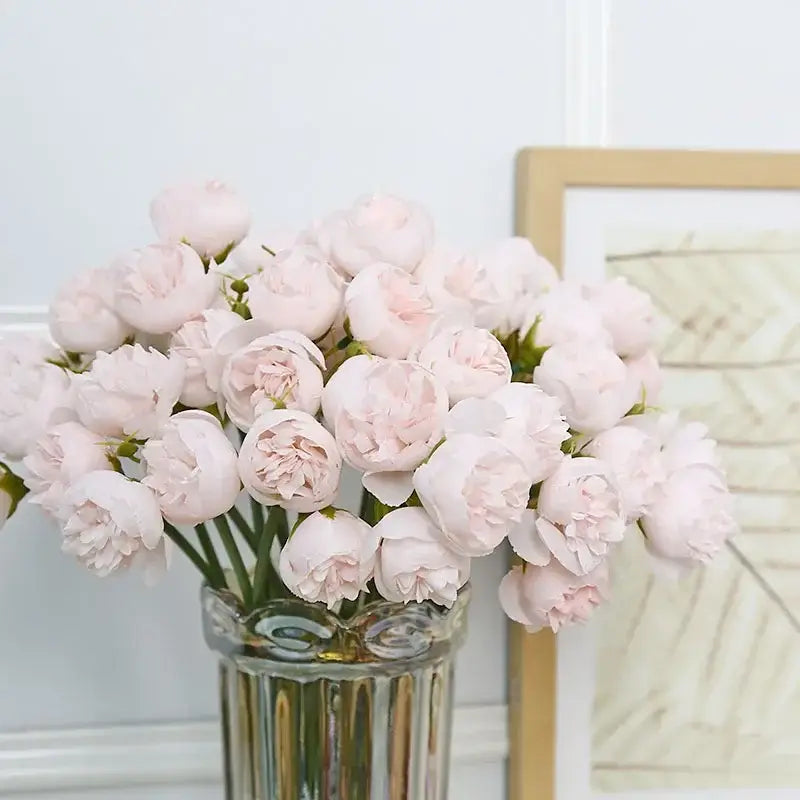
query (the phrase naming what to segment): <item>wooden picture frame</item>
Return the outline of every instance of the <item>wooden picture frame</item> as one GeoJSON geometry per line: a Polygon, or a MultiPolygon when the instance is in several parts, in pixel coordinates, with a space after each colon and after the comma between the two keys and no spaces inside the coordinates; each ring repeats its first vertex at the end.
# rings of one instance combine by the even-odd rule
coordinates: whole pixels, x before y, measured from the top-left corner
{"type": "MultiPolygon", "coordinates": [[[[800,153],[786,153],[620,150],[553,148],[528,148],[518,154],[516,165],[516,233],[530,239],[538,251],[560,269],[563,261],[565,226],[565,194],[572,187],[738,190],[800,190],[800,153]]],[[[511,624],[509,634],[509,684],[510,750],[507,794],[511,800],[556,800],[556,641],[550,632],[527,635],[521,625],[511,624]]]]}

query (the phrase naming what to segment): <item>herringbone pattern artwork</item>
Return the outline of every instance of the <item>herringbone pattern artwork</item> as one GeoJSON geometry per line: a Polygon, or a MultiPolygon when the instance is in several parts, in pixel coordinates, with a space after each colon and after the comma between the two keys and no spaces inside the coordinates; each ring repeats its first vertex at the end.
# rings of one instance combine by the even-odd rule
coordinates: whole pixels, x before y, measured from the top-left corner
{"type": "Polygon", "coordinates": [[[640,541],[629,536],[614,563],[614,597],[599,617],[596,690],[593,718],[593,788],[604,792],[678,788],[797,787],[800,798],[800,233],[768,232],[734,234],[621,232],[608,236],[606,265],[609,276],[623,275],[653,296],[661,316],[660,356],[667,369],[663,406],[681,409],[684,418],[706,421],[719,444],[730,483],[736,494],[742,533],[721,563],[674,583],[651,577],[640,541]]]}

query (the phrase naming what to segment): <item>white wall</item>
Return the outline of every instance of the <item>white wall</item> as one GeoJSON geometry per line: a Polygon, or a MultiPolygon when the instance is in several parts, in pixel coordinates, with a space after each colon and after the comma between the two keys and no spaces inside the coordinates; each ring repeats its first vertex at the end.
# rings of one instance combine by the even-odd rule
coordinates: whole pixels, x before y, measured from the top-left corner
{"type": "MultiPolygon", "coordinates": [[[[559,1],[341,0],[335,2],[240,0],[36,0],[5,0],[0,11],[0,323],[32,320],[62,279],[78,268],[107,262],[115,253],[151,240],[146,203],[161,186],[182,178],[220,176],[248,196],[261,229],[298,226],[369,191],[383,188],[427,204],[445,238],[468,247],[511,232],[513,155],[522,144],[559,142],[562,137],[562,12],[559,1]]],[[[216,712],[214,662],[200,638],[196,576],[180,562],[167,582],[148,592],[131,576],[99,582],[59,553],[56,532],[29,508],[1,532],[0,548],[0,732],[211,718],[216,712]]],[[[505,625],[494,594],[504,563],[495,558],[476,569],[471,638],[459,665],[458,704],[477,707],[502,724],[476,726],[467,709],[459,735],[473,739],[456,763],[453,796],[491,799],[503,796],[505,625]]],[[[67,796],[35,775],[54,740],[31,742],[18,737],[0,741],[0,795],[25,787],[67,796]],[[10,751],[24,744],[30,750],[28,762],[10,751]]],[[[56,764],[72,785],[115,782],[88,768],[105,736],[66,745],[56,764]]],[[[120,800],[151,796],[148,789],[106,789],[97,795],[120,800]]],[[[174,799],[196,797],[196,787],[182,785],[158,791],[174,799]]],[[[198,750],[191,762],[201,768],[205,750],[198,750]]]]}
{"type": "MultiPolygon", "coordinates": [[[[261,228],[297,225],[366,191],[382,188],[418,199],[432,210],[444,237],[469,246],[511,230],[513,154],[521,145],[570,143],[620,146],[796,148],[800,142],[800,116],[789,98],[800,74],[796,43],[800,6],[795,0],[491,0],[328,1],[156,0],[105,2],[98,0],[4,0],[0,19],[0,323],[28,318],[72,269],[106,262],[115,252],[149,240],[146,201],[162,184],[184,177],[215,175],[233,182],[249,197],[261,228]]],[[[60,555],[53,531],[28,511],[0,536],[0,730],[194,719],[214,715],[213,663],[200,640],[194,575],[181,564],[161,587],[149,592],[129,580],[96,582],[60,555]]],[[[504,628],[493,590],[502,565],[497,559],[477,571],[471,636],[459,670],[458,703],[498,706],[504,702],[504,628]]],[[[502,761],[475,763],[474,754],[455,764],[454,798],[502,798],[502,761]]],[[[176,800],[197,796],[193,787],[176,785],[158,795],[176,800]]],[[[131,789],[97,795],[122,800],[150,796],[131,789]]]]}

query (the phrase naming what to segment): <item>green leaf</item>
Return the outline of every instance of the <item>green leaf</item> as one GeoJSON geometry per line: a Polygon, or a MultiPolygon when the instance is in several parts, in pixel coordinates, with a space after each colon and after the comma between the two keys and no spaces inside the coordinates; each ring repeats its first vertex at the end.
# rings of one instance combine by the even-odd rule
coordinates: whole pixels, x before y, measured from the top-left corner
{"type": "Polygon", "coordinates": [[[19,503],[30,490],[25,486],[23,479],[17,475],[6,465],[0,462],[0,490],[10,496],[11,502],[8,516],[10,517],[15,511],[19,503]]]}

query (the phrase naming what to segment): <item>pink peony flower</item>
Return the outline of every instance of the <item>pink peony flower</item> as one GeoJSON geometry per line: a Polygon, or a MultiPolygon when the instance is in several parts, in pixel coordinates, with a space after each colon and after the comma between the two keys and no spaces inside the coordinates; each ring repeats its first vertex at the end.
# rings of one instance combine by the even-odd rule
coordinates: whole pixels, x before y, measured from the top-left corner
{"type": "Polygon", "coordinates": [[[524,338],[535,325],[533,336],[536,347],[548,347],[554,345],[572,345],[583,342],[593,343],[597,345],[611,345],[611,336],[604,326],[601,314],[584,296],[580,285],[562,280],[547,291],[532,299],[528,307],[520,329],[520,335],[524,338]]]}
{"type": "Polygon", "coordinates": [[[60,289],[49,309],[49,326],[52,339],[67,351],[94,354],[97,350],[109,351],[118,347],[133,333],[133,329],[119,317],[114,308],[115,276],[111,269],[90,269],[76,275],[60,289]]]}
{"type": "Polygon", "coordinates": [[[345,461],[357,470],[365,472],[363,479],[364,486],[382,501],[390,505],[398,505],[406,500],[412,491],[410,471],[422,463],[442,437],[444,420],[447,413],[447,396],[442,386],[428,370],[412,361],[377,360],[363,373],[358,369],[360,380],[352,382],[347,391],[342,391],[333,405],[339,407],[333,419],[335,437],[345,461]]]}
{"type": "Polygon", "coordinates": [[[653,501],[658,487],[664,480],[666,476],[664,460],[661,454],[659,442],[645,431],[624,423],[601,433],[582,448],[582,453],[600,459],[610,468],[620,492],[628,524],[636,521],[644,512],[649,503],[653,501]]]}
{"type": "Polygon", "coordinates": [[[488,331],[480,328],[459,326],[445,328],[435,334],[415,352],[411,353],[410,358],[430,370],[441,382],[447,391],[451,405],[469,397],[483,397],[511,382],[511,364],[502,344],[488,331]]]}
{"type": "Polygon", "coordinates": [[[315,229],[315,241],[341,272],[354,276],[365,268],[377,263],[388,264],[409,272],[414,271],[430,248],[433,240],[433,223],[427,213],[417,205],[390,195],[376,194],[360,198],[350,210],[333,214],[315,229]]]}
{"type": "Polygon", "coordinates": [[[587,290],[586,294],[593,307],[599,312],[603,324],[610,334],[613,348],[618,355],[635,357],[643,355],[652,345],[656,335],[656,318],[655,309],[649,295],[629,284],[626,278],[619,277],[587,290]]]}
{"type": "Polygon", "coordinates": [[[286,509],[306,513],[316,511],[330,505],[337,495],[342,463],[340,454],[332,435],[310,415],[302,411],[286,409],[267,411],[258,417],[243,441],[239,455],[239,473],[245,488],[255,499],[266,505],[279,505],[286,509]]]}
{"type": "Polygon", "coordinates": [[[437,315],[430,298],[422,285],[402,269],[384,264],[374,264],[361,271],[348,286],[345,295],[345,309],[353,337],[362,343],[374,354],[397,358],[405,358],[411,350],[424,342],[437,315]]]}
{"type": "Polygon", "coordinates": [[[487,330],[500,327],[495,321],[503,318],[503,306],[507,299],[508,275],[493,274],[474,256],[454,252],[446,248],[437,247],[428,253],[414,273],[415,279],[424,286],[436,309],[449,320],[467,323],[475,321],[487,330]]]}
{"type": "Polygon", "coordinates": [[[478,259],[487,272],[493,285],[499,287],[501,298],[499,302],[477,310],[476,323],[483,327],[499,331],[503,336],[523,326],[527,311],[536,298],[559,284],[559,277],[554,267],[544,257],[537,253],[530,241],[523,237],[511,237],[500,241],[480,253],[478,259]]]}
{"type": "Polygon", "coordinates": [[[562,443],[569,438],[568,426],[560,411],[560,402],[532,384],[510,383],[483,399],[467,399],[456,404],[448,415],[445,430],[447,436],[457,433],[471,433],[498,437],[526,465],[531,483],[538,483],[553,473],[565,456],[561,450],[562,443]]]}
{"type": "Polygon", "coordinates": [[[331,376],[326,383],[322,392],[321,401],[321,407],[325,424],[331,432],[335,432],[335,424],[336,418],[343,405],[352,394],[360,391],[363,386],[363,382],[372,367],[383,359],[377,356],[367,355],[358,355],[346,359],[331,376]]]}
{"type": "Polygon", "coordinates": [[[195,251],[186,244],[162,244],[148,246],[131,252],[117,260],[113,266],[116,273],[115,310],[124,321],[137,330],[153,334],[163,334],[175,331],[188,320],[210,307],[218,293],[219,285],[218,275],[212,271],[206,273],[203,263],[195,251]]]}
{"type": "Polygon", "coordinates": [[[345,511],[332,509],[312,514],[297,526],[280,554],[279,569],[282,580],[292,593],[309,602],[325,602],[330,610],[342,599],[355,600],[372,577],[378,544],[378,535],[367,523],[345,511]]]}
{"type": "Polygon", "coordinates": [[[627,371],[631,397],[637,402],[645,401],[649,405],[657,405],[663,384],[663,376],[656,355],[651,349],[639,356],[626,358],[623,360],[627,371]]]}
{"type": "Polygon", "coordinates": [[[103,577],[118,569],[124,569],[136,564],[144,568],[148,575],[167,567],[171,550],[164,538],[163,520],[154,494],[149,488],[114,471],[94,471],[82,476],[66,491],[60,513],[63,537],[62,550],[71,554],[99,576],[103,577]]]}
{"type": "Polygon", "coordinates": [[[726,541],[739,531],[733,512],[733,500],[722,473],[710,464],[698,463],[685,466],[672,473],[659,488],[657,497],[649,506],[640,521],[648,550],[660,567],[670,573],[679,573],[692,564],[710,562],[718,553],[726,541]]]}
{"type": "Polygon", "coordinates": [[[68,421],[52,426],[35,441],[23,462],[28,472],[25,482],[30,491],[30,501],[51,514],[57,516],[66,492],[79,478],[90,472],[112,469],[108,448],[104,445],[103,437],[91,431],[76,421],[68,421]]]}
{"type": "Polygon", "coordinates": [[[99,352],[90,370],[75,376],[75,408],[82,423],[95,433],[118,438],[129,436],[146,439],[156,435],[167,421],[182,391],[185,372],[185,366],[182,360],[168,357],[153,349],[146,350],[140,345],[124,345],[111,353],[99,352]]]}
{"type": "Polygon", "coordinates": [[[4,337],[0,340],[0,434],[0,456],[14,461],[24,457],[33,443],[51,425],[74,417],[71,399],[71,374],[45,360],[62,357],[53,346],[38,337],[20,335],[4,337]]]}
{"type": "MultiPolygon", "coordinates": [[[[535,519],[535,530],[529,531],[530,538],[538,536],[561,564],[576,575],[586,574],[596,568],[607,556],[611,545],[622,540],[626,524],[621,495],[606,464],[594,458],[579,457],[565,459],[551,476],[541,484],[537,505],[538,515],[535,519]]],[[[512,546],[521,533],[518,528],[511,533],[512,546]]]]}
{"type": "Polygon", "coordinates": [[[457,554],[471,557],[489,555],[503,540],[509,531],[520,519],[528,501],[531,485],[523,462],[496,438],[468,434],[458,434],[447,439],[413,475],[413,485],[423,506],[441,530],[442,541],[457,554]]]}
{"type": "Polygon", "coordinates": [[[396,508],[380,520],[373,530],[381,541],[375,566],[375,585],[382,597],[393,602],[421,602],[429,600],[449,608],[455,603],[458,591],[468,580],[470,572],[470,559],[455,553],[442,544],[439,530],[425,511],[419,507],[396,508]]]}
{"type": "Polygon", "coordinates": [[[215,347],[227,332],[244,324],[244,320],[237,313],[224,309],[208,309],[184,323],[172,336],[170,342],[170,353],[184,360],[186,367],[186,373],[180,401],[183,405],[193,408],[205,408],[217,402],[221,376],[225,360],[224,356],[215,347]]]}
{"type": "Polygon", "coordinates": [[[237,453],[216,418],[206,412],[193,410],[178,413],[169,419],[156,438],[150,439],[144,446],[142,453],[147,468],[142,483],[154,490],[162,513],[167,520],[178,525],[196,525],[225,513],[234,505],[241,488],[237,464],[237,453]]]}
{"type": "Polygon", "coordinates": [[[320,250],[312,245],[296,245],[291,248],[279,251],[268,262],[261,271],[247,279],[249,287],[248,304],[253,317],[266,321],[273,332],[284,329],[295,330],[312,339],[319,339],[332,326],[337,317],[343,302],[343,282],[320,250]]]}
{"type": "Polygon", "coordinates": [[[562,403],[561,410],[572,429],[585,434],[593,434],[612,427],[630,410],[636,401],[625,365],[611,350],[603,345],[585,341],[552,346],[544,354],[539,365],[534,370],[533,381],[549,394],[559,399],[562,403]]]}
{"type": "Polygon", "coordinates": [[[220,256],[241,241],[246,235],[250,226],[250,213],[244,201],[231,189],[220,181],[209,181],[204,184],[196,185],[187,184],[164,189],[151,201],[150,216],[155,229],[162,242],[173,244],[185,242],[207,261],[220,256]]]}
{"type": "MultiPolygon", "coordinates": [[[[298,409],[313,415],[319,410],[323,385],[324,360],[316,345],[304,336],[292,331],[280,331],[273,334],[257,337],[227,357],[220,381],[221,406],[236,426],[246,432],[258,416],[274,408],[298,409]]],[[[232,331],[234,337],[244,332],[243,328],[232,331]]],[[[220,346],[225,344],[226,339],[222,338],[220,346]]]]}
{"type": "Polygon", "coordinates": [[[526,626],[529,632],[535,632],[545,627],[550,627],[554,633],[564,626],[587,621],[595,608],[604,598],[607,592],[608,577],[605,565],[600,566],[588,574],[577,576],[561,567],[556,561],[542,567],[531,566],[515,567],[502,579],[499,590],[500,601],[504,611],[511,619],[526,626]]]}

